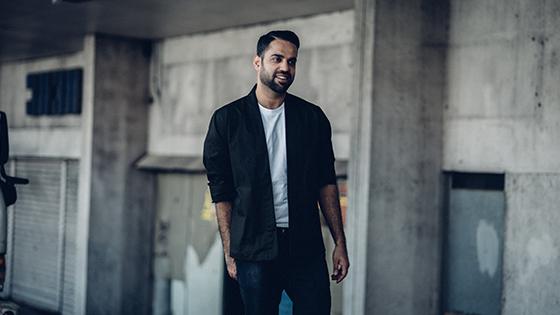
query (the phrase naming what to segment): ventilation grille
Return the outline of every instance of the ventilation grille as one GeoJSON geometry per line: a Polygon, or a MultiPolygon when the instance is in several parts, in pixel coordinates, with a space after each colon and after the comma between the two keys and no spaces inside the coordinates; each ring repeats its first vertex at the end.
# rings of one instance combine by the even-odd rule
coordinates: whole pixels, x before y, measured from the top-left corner
{"type": "Polygon", "coordinates": [[[27,88],[31,90],[32,95],[30,100],[27,103],[26,111],[28,115],[36,116],[43,115],[81,114],[82,92],[82,81],[83,73],[82,69],[74,69],[68,70],[29,74],[27,77],[27,88]]]}

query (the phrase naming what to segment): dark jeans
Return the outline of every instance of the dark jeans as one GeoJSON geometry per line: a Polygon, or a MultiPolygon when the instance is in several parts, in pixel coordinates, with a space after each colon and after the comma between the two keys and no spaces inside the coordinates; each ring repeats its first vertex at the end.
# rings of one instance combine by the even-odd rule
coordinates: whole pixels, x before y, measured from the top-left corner
{"type": "Polygon", "coordinates": [[[328,272],[324,256],[302,261],[289,258],[289,252],[288,229],[278,229],[279,247],[279,256],[274,260],[257,262],[237,260],[237,277],[245,309],[245,315],[278,315],[278,307],[282,292],[284,289],[293,302],[293,315],[330,315],[331,301],[328,272]]]}

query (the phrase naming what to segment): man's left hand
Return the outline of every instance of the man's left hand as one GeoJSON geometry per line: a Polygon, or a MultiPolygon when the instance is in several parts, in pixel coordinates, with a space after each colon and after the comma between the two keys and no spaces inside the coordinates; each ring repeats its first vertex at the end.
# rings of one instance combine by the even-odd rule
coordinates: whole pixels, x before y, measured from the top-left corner
{"type": "Polygon", "coordinates": [[[346,276],[350,265],[345,244],[341,244],[335,246],[333,253],[333,272],[331,276],[331,280],[336,281],[336,283],[340,283],[346,276]]]}

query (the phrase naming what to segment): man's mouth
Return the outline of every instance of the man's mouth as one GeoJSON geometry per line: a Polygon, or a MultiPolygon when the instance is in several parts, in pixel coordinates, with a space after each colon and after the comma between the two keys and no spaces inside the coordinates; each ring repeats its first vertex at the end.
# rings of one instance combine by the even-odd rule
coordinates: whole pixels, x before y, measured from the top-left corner
{"type": "Polygon", "coordinates": [[[285,74],[276,74],[275,77],[276,78],[281,81],[282,81],[286,82],[290,80],[290,76],[285,74]]]}

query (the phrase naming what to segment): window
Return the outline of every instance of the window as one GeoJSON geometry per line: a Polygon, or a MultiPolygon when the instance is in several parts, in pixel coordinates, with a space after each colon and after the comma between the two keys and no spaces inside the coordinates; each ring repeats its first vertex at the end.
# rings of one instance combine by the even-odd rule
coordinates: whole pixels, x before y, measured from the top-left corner
{"type": "Polygon", "coordinates": [[[81,114],[82,90],[82,79],[83,73],[82,69],[74,69],[70,70],[64,70],[40,73],[27,74],[27,88],[31,90],[31,99],[27,102],[26,109],[27,114],[32,116],[51,115],[81,114]]]}
{"type": "Polygon", "coordinates": [[[502,274],[502,258],[504,239],[504,217],[505,209],[504,174],[458,173],[454,172],[448,174],[449,185],[447,194],[448,198],[444,226],[445,230],[444,239],[442,302],[444,314],[472,314],[501,315],[502,274]]]}

